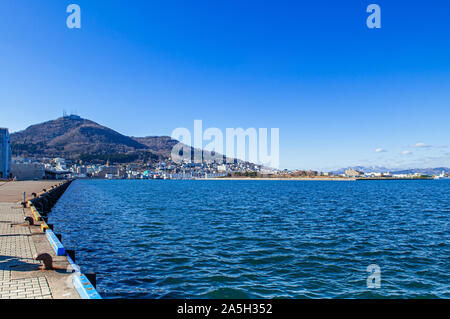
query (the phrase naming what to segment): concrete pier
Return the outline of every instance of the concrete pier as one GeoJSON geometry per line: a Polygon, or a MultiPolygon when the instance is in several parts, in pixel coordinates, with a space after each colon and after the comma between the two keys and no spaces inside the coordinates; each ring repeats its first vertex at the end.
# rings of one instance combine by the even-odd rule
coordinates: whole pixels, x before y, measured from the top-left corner
{"type": "Polygon", "coordinates": [[[25,192],[26,202],[35,198],[34,193],[38,196],[45,194],[44,189],[48,191],[59,186],[63,181],[26,181],[22,182],[0,182],[0,299],[81,299],[80,294],[73,284],[73,279],[77,274],[73,272],[70,262],[66,256],[57,256],[41,227],[42,221],[37,221],[29,207],[23,208],[21,204],[23,200],[23,193],[25,192]],[[34,255],[47,253],[52,257],[54,270],[43,270],[43,261],[35,260],[34,255]],[[34,225],[30,225],[24,218],[32,216],[34,225]]]}

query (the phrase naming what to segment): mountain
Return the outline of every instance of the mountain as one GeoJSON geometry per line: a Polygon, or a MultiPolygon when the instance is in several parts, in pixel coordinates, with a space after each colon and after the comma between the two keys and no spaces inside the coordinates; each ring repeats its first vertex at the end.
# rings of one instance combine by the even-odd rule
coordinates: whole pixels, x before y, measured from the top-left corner
{"type": "Polygon", "coordinates": [[[331,172],[334,174],[344,174],[346,169],[350,168],[364,173],[376,172],[377,173],[385,173],[390,171],[390,169],[384,167],[378,166],[367,167],[361,166],[351,166],[353,167],[342,168],[331,172]]]}
{"type": "Polygon", "coordinates": [[[172,149],[175,145],[179,143],[179,141],[173,139],[167,136],[150,136],[148,137],[132,137],[135,141],[145,146],[154,153],[166,157],[170,157],[172,149]]]}
{"type": "Polygon", "coordinates": [[[450,168],[446,167],[439,167],[437,168],[418,168],[412,169],[396,170],[392,170],[391,173],[394,174],[413,174],[418,173],[428,175],[438,175],[442,173],[442,172],[449,173],[450,173],[450,168]]]}
{"type": "Polygon", "coordinates": [[[108,159],[119,162],[130,162],[134,161],[151,162],[168,158],[174,145],[179,142],[166,136],[158,137],[128,137],[90,120],[73,115],[62,117],[51,121],[31,126],[22,131],[11,134],[11,143],[14,156],[35,157],[61,157],[73,160],[79,160],[104,162],[108,159]]]}
{"type": "MultiPolygon", "coordinates": [[[[443,172],[450,173],[450,168],[445,167],[431,168],[420,168],[404,169],[400,169],[396,168],[396,169],[377,166],[373,167],[353,166],[352,169],[365,173],[369,173],[373,172],[378,173],[386,173],[388,172],[392,174],[413,174],[418,173],[428,175],[437,175],[443,172]]],[[[331,173],[335,174],[344,174],[347,168],[342,168],[331,173]]]]}

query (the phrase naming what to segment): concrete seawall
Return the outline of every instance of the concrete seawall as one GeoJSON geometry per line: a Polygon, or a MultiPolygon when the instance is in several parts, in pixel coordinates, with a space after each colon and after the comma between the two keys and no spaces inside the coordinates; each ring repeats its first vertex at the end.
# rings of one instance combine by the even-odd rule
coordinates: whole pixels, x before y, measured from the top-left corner
{"type": "Polygon", "coordinates": [[[32,192],[33,199],[28,202],[31,204],[39,211],[41,215],[48,215],[53,207],[59,199],[64,193],[72,182],[71,180],[63,182],[58,185],[54,185],[48,190],[44,188],[41,193],[37,194],[32,192]]]}
{"type": "Polygon", "coordinates": [[[47,224],[47,216],[53,207],[70,185],[71,181],[29,181],[25,182],[14,182],[0,183],[0,299],[97,299],[101,298],[92,284],[75,262],[74,252],[65,248],[60,235],[54,233],[52,225],[47,224]]]}

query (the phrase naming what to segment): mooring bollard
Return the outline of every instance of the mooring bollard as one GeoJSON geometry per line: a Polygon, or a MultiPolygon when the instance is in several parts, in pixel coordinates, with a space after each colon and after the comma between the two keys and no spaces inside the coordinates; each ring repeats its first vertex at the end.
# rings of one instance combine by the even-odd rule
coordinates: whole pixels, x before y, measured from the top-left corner
{"type": "Polygon", "coordinates": [[[53,261],[51,256],[47,253],[40,253],[42,254],[37,254],[34,256],[34,260],[38,260],[43,261],[44,265],[44,270],[49,270],[53,269],[53,265],[52,263],[53,261]]]}
{"type": "Polygon", "coordinates": [[[94,287],[95,289],[96,287],[96,273],[91,271],[87,272],[86,271],[85,275],[87,278],[91,283],[94,287]]]}
{"type": "Polygon", "coordinates": [[[26,216],[24,220],[29,223],[30,227],[32,225],[34,225],[34,221],[33,218],[28,216],[27,218],[26,216]]]}

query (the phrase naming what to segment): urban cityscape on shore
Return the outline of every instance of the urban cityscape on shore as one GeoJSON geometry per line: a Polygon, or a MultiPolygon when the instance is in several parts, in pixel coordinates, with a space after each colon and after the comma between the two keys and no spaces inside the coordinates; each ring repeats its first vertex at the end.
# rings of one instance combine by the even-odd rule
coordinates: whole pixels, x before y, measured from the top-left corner
{"type": "Polygon", "coordinates": [[[217,162],[203,162],[199,163],[189,162],[177,163],[169,158],[155,163],[144,163],[140,162],[126,163],[114,163],[107,160],[102,164],[85,163],[81,160],[75,161],[59,157],[53,158],[46,157],[26,158],[12,154],[9,132],[7,128],[0,128],[0,178],[4,179],[27,180],[57,179],[188,179],[235,178],[246,179],[250,178],[269,179],[306,179],[310,180],[337,179],[439,179],[448,178],[450,174],[443,171],[439,174],[432,175],[419,173],[392,173],[388,171],[382,172],[362,172],[350,167],[340,174],[310,170],[281,170],[269,168],[256,164],[240,160],[235,160],[231,163],[217,162]]]}

